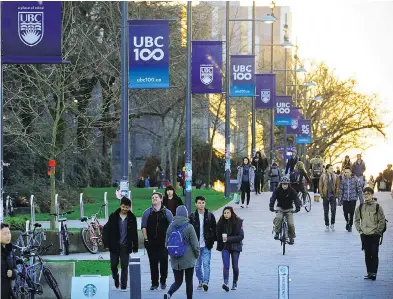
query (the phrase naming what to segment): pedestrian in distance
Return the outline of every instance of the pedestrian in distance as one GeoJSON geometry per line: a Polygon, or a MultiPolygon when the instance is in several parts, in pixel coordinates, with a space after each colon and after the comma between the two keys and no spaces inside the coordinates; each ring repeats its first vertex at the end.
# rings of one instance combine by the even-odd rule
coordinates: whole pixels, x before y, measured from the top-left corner
{"type": "Polygon", "coordinates": [[[110,255],[110,264],[115,286],[118,290],[120,283],[121,291],[127,291],[129,254],[138,252],[138,243],[137,220],[134,214],[130,211],[131,205],[131,200],[123,196],[120,201],[120,207],[110,215],[108,221],[103,228],[103,239],[104,247],[109,249],[110,255]],[[120,281],[118,270],[119,260],[121,267],[121,272],[120,281]]]}
{"type": "Polygon", "coordinates": [[[158,185],[157,185],[159,189],[163,189],[164,187],[165,172],[161,166],[162,165],[158,165],[156,168],[156,180],[158,185]]]}
{"type": "Polygon", "coordinates": [[[301,205],[296,192],[293,188],[290,187],[290,181],[287,177],[283,177],[280,182],[279,186],[273,193],[270,199],[269,208],[271,212],[274,212],[274,205],[277,200],[277,211],[276,216],[273,222],[275,232],[274,239],[277,240],[279,239],[279,235],[281,231],[281,224],[284,213],[287,213],[289,241],[288,244],[293,245],[295,237],[296,237],[294,221],[294,217],[292,213],[288,213],[293,210],[293,204],[295,204],[295,211],[296,213],[300,211],[301,205]]]}
{"type": "Polygon", "coordinates": [[[176,209],[176,215],[168,228],[166,235],[166,244],[169,254],[171,257],[171,265],[174,275],[175,281],[171,286],[167,294],[164,295],[164,299],[172,298],[173,294],[179,289],[183,282],[183,277],[185,277],[186,287],[186,293],[187,299],[193,299],[193,274],[195,265],[200,253],[199,243],[195,230],[188,220],[188,211],[183,204],[176,209]]]}
{"type": "Polygon", "coordinates": [[[262,154],[259,150],[258,152],[256,152],[255,156],[252,161],[252,165],[254,166],[255,170],[255,177],[254,184],[255,194],[260,194],[262,190],[263,193],[264,182],[264,178],[265,172],[268,166],[268,162],[266,157],[263,152],[262,154]]]}
{"type": "Polygon", "coordinates": [[[211,251],[216,240],[216,220],[214,214],[209,211],[206,207],[206,199],[202,196],[197,196],[195,200],[196,209],[195,212],[190,215],[190,222],[193,226],[195,230],[199,242],[200,250],[200,254],[197,261],[196,268],[196,275],[198,279],[199,283],[197,290],[201,290],[208,291],[208,286],[210,278],[210,271],[211,251]]]}
{"type": "Polygon", "coordinates": [[[297,192],[302,192],[302,195],[303,203],[304,205],[306,199],[307,193],[307,183],[311,185],[311,181],[305,169],[304,163],[302,161],[298,161],[295,166],[294,170],[290,175],[290,183],[292,188],[297,192]]]}
{"type": "Polygon", "coordinates": [[[293,150],[292,153],[292,155],[290,159],[289,158],[286,165],[285,174],[285,175],[289,174],[293,172],[295,168],[295,166],[300,159],[298,155],[297,154],[296,150],[293,150]]]}
{"type": "Polygon", "coordinates": [[[273,162],[268,175],[270,179],[270,191],[273,192],[277,189],[278,186],[281,179],[281,172],[276,162],[273,162]]]}
{"type": "Polygon", "coordinates": [[[343,173],[346,167],[350,167],[351,169],[352,165],[349,155],[346,155],[344,160],[342,164],[341,172],[343,173]]]}
{"type": "Polygon", "coordinates": [[[5,223],[1,223],[1,299],[11,299],[15,298],[12,289],[11,281],[16,279],[17,274],[15,260],[13,255],[11,239],[11,233],[9,225],[5,223]]]}
{"type": "Polygon", "coordinates": [[[352,165],[352,171],[353,175],[357,177],[359,179],[362,189],[365,183],[364,177],[364,173],[366,170],[365,162],[362,159],[362,158],[361,154],[357,154],[357,159],[352,165]]]}
{"type": "Polygon", "coordinates": [[[325,227],[326,227],[325,231],[329,233],[329,207],[330,205],[331,217],[330,228],[334,233],[335,229],[335,219],[336,213],[337,199],[339,195],[340,185],[340,181],[338,176],[334,172],[333,166],[330,164],[326,165],[327,172],[321,175],[319,182],[319,188],[323,201],[324,215],[325,227]]]}
{"type": "Polygon", "coordinates": [[[324,172],[323,161],[320,155],[316,155],[315,157],[310,160],[310,165],[311,179],[313,187],[314,197],[314,201],[319,201],[319,195],[320,191],[319,186],[319,182],[320,178],[324,172]]]}
{"type": "Polygon", "coordinates": [[[346,221],[346,229],[348,232],[352,232],[353,220],[357,200],[359,199],[360,203],[363,203],[363,193],[360,181],[356,176],[352,176],[352,172],[350,167],[344,168],[344,176],[340,183],[340,189],[338,201],[338,205],[343,207],[344,216],[346,221]]]}
{"type": "Polygon", "coordinates": [[[221,287],[227,292],[229,292],[229,274],[230,262],[232,262],[233,276],[233,281],[231,290],[236,290],[238,286],[239,272],[239,259],[243,244],[242,242],[244,238],[243,224],[243,220],[237,216],[232,207],[228,206],[223,209],[223,212],[217,224],[217,251],[221,251],[223,266],[223,275],[224,283],[221,287]]]}
{"type": "Polygon", "coordinates": [[[376,183],[374,178],[372,174],[367,182],[367,186],[374,190],[376,183]]]}
{"type": "Polygon", "coordinates": [[[166,289],[166,281],[168,273],[168,252],[165,243],[167,230],[173,219],[172,213],[162,204],[163,198],[162,193],[153,190],[152,199],[152,206],[145,210],[142,216],[142,221],[141,226],[144,239],[144,245],[147,251],[149,260],[151,276],[151,282],[152,284],[150,290],[157,290],[160,281],[161,289],[166,289]]]}
{"type": "Polygon", "coordinates": [[[379,252],[380,240],[386,228],[386,221],[383,209],[373,198],[374,191],[371,187],[367,187],[363,190],[365,199],[364,204],[360,204],[357,208],[355,214],[355,226],[361,237],[362,245],[362,250],[364,250],[367,273],[364,277],[364,279],[369,279],[375,281],[377,274],[379,261],[378,252],[379,252]]]}
{"type": "Polygon", "coordinates": [[[166,208],[170,210],[173,216],[176,216],[176,210],[178,206],[183,205],[183,202],[181,198],[177,195],[175,190],[173,186],[170,185],[166,187],[163,199],[163,204],[166,208]]]}
{"type": "Polygon", "coordinates": [[[238,191],[241,191],[241,208],[245,208],[244,207],[245,196],[247,195],[247,203],[246,207],[248,208],[250,201],[250,193],[254,188],[255,170],[254,166],[251,165],[250,161],[246,156],[245,158],[244,156],[242,165],[238,167],[237,181],[237,185],[238,191]]]}
{"type": "Polygon", "coordinates": [[[388,164],[387,167],[388,168],[383,171],[383,179],[385,183],[386,187],[385,190],[388,192],[390,192],[392,189],[393,173],[392,164],[388,164]]]}

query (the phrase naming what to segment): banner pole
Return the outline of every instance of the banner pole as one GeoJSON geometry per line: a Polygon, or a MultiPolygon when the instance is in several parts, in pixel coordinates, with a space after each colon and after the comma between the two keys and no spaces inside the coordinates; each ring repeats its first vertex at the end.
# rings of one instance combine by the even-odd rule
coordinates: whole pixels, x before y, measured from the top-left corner
{"type": "MultiPolygon", "coordinates": [[[[255,101],[255,97],[256,96],[252,97],[252,125],[251,129],[252,135],[252,153],[251,151],[252,158],[255,156],[256,152],[256,116],[255,101]]],[[[255,55],[255,17],[256,13],[255,0],[253,0],[252,13],[252,55],[255,55]]],[[[254,89],[254,95],[255,93],[255,87],[254,89]]],[[[255,56],[254,59],[255,61],[255,56]]]]}
{"type": "Polygon", "coordinates": [[[226,99],[225,104],[226,102],[225,125],[225,160],[226,158],[225,165],[225,197],[228,198],[230,197],[230,168],[231,170],[230,161],[230,105],[229,92],[230,88],[229,84],[230,84],[229,76],[230,72],[229,60],[230,50],[230,45],[229,22],[229,0],[226,3],[226,70],[225,74],[226,94],[226,99]]]}
{"type": "MultiPolygon", "coordinates": [[[[0,45],[0,220],[2,223],[4,218],[3,203],[3,172],[4,168],[3,155],[3,74],[2,53],[2,45],[0,45]]],[[[2,41],[2,27],[1,23],[2,15],[2,2],[0,2],[0,41],[2,41]]]]}

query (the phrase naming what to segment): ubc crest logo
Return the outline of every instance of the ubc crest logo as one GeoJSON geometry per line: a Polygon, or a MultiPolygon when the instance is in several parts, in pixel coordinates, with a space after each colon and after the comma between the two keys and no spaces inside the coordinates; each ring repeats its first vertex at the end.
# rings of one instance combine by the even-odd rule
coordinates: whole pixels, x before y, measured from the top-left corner
{"type": "Polygon", "coordinates": [[[263,103],[268,104],[266,103],[270,102],[270,90],[261,90],[261,99],[263,103]]]}
{"type": "Polygon", "coordinates": [[[44,12],[18,12],[18,34],[22,42],[26,45],[31,47],[35,46],[40,43],[43,37],[44,33],[44,12]]]}
{"type": "Polygon", "coordinates": [[[213,79],[213,66],[200,66],[200,79],[203,84],[208,85],[212,83],[213,79]]]}
{"type": "Polygon", "coordinates": [[[293,129],[297,129],[298,127],[298,120],[294,119],[292,119],[291,128],[293,129]]]}

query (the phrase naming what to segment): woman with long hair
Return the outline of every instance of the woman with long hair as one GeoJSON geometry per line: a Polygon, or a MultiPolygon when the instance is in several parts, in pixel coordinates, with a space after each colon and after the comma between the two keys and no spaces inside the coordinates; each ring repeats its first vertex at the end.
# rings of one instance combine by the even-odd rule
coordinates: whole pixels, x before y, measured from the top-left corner
{"type": "Polygon", "coordinates": [[[229,274],[230,260],[232,261],[233,279],[232,290],[236,290],[239,274],[239,267],[238,265],[240,253],[242,250],[242,241],[244,238],[243,224],[243,220],[237,216],[232,207],[228,206],[223,209],[222,215],[217,224],[217,250],[221,251],[222,255],[223,267],[223,275],[224,283],[222,287],[227,293],[229,290],[229,274]]]}
{"type": "Polygon", "coordinates": [[[164,194],[163,201],[163,205],[168,209],[171,211],[173,216],[176,216],[176,210],[178,206],[183,205],[184,205],[182,199],[177,195],[175,190],[173,186],[170,185],[166,187],[164,194]]]}
{"type": "Polygon", "coordinates": [[[244,208],[245,195],[247,194],[247,209],[250,202],[250,193],[254,188],[254,181],[255,177],[254,166],[252,166],[248,157],[244,157],[243,159],[243,163],[242,165],[238,167],[237,181],[238,185],[238,191],[241,191],[241,203],[242,201],[241,207],[244,208]]]}
{"type": "Polygon", "coordinates": [[[351,168],[352,166],[349,155],[347,155],[346,154],[345,159],[342,164],[342,167],[341,172],[344,172],[344,170],[346,167],[350,167],[351,168]]]}

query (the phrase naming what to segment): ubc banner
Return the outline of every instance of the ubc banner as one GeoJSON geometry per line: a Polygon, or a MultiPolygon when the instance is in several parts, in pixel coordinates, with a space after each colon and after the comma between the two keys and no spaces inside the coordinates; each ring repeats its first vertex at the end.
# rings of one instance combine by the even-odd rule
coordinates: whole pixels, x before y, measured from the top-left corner
{"type": "Polygon", "coordinates": [[[129,20],[129,76],[128,89],[146,89],[169,88],[169,20],[129,20]]]}
{"type": "Polygon", "coordinates": [[[61,1],[20,1],[16,2],[10,1],[1,1],[1,30],[2,38],[1,42],[2,52],[2,63],[7,64],[62,64],[62,14],[61,1]]]}
{"type": "Polygon", "coordinates": [[[311,124],[311,120],[307,120],[301,119],[303,120],[299,120],[299,134],[300,135],[296,136],[296,144],[310,144],[311,142],[311,128],[312,130],[311,124]]]}
{"type": "Polygon", "coordinates": [[[255,74],[256,82],[256,86],[255,109],[273,109],[275,105],[276,91],[276,74],[255,74]]]}
{"type": "Polygon", "coordinates": [[[274,125],[279,126],[291,126],[292,121],[291,112],[291,106],[292,96],[276,96],[276,103],[274,111],[275,116],[274,117],[274,125]]]}
{"type": "Polygon", "coordinates": [[[255,69],[255,55],[231,55],[231,59],[230,88],[230,97],[253,97],[255,94],[255,75],[254,77],[255,69]]]}
{"type": "Polygon", "coordinates": [[[192,48],[192,93],[222,93],[222,41],[192,41],[192,48]]]}
{"type": "Polygon", "coordinates": [[[285,127],[286,133],[287,134],[295,134],[295,135],[299,134],[299,120],[302,119],[302,115],[301,110],[303,108],[297,107],[292,107],[291,110],[291,119],[292,117],[291,125],[285,127]]]}

